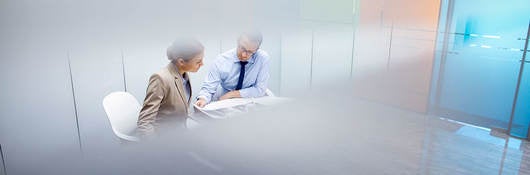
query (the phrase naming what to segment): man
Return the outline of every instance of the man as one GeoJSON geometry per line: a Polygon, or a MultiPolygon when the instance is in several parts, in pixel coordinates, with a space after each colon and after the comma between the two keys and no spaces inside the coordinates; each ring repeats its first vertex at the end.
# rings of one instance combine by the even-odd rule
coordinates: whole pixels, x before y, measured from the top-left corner
{"type": "Polygon", "coordinates": [[[200,42],[194,39],[188,38],[179,38],[167,49],[167,57],[171,62],[164,68],[150,77],[145,99],[144,103],[139,115],[139,119],[137,123],[138,127],[138,133],[140,137],[149,136],[163,128],[167,129],[184,128],[189,113],[188,109],[192,92],[191,85],[187,72],[197,72],[203,64],[204,48],[200,42]]]}
{"type": "Polygon", "coordinates": [[[258,32],[248,32],[242,34],[238,39],[238,43],[237,47],[219,55],[211,67],[198,95],[196,105],[200,107],[203,107],[211,101],[228,99],[233,98],[248,98],[264,96],[267,89],[267,85],[269,77],[269,65],[270,59],[268,54],[259,48],[262,42],[262,35],[258,32]]]}

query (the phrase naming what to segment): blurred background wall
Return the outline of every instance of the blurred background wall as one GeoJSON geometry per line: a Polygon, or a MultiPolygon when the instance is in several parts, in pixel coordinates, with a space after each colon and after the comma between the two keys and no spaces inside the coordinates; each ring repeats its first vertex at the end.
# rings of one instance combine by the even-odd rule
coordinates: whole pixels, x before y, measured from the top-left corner
{"type": "Polygon", "coordinates": [[[263,49],[271,55],[271,76],[269,87],[276,95],[290,97],[307,96],[304,91],[333,82],[354,82],[355,86],[352,90],[358,97],[387,104],[420,113],[426,113],[433,98],[433,73],[439,70],[434,61],[441,51],[437,46],[440,16],[445,17],[447,8],[441,0],[295,0],[291,1],[275,0],[270,1],[240,0],[213,1],[209,0],[177,1],[158,0],[150,1],[101,0],[85,1],[55,0],[2,0],[0,4],[0,80],[2,84],[0,91],[0,142],[8,174],[29,174],[24,166],[37,166],[47,156],[55,156],[65,150],[78,151],[97,155],[99,150],[120,145],[113,134],[102,106],[102,100],[108,94],[115,91],[129,91],[142,103],[149,76],[167,64],[165,49],[177,35],[194,35],[205,45],[205,64],[198,73],[191,74],[193,92],[198,92],[209,66],[218,54],[235,47],[238,30],[246,26],[254,26],[260,28],[264,35],[263,49]]]}

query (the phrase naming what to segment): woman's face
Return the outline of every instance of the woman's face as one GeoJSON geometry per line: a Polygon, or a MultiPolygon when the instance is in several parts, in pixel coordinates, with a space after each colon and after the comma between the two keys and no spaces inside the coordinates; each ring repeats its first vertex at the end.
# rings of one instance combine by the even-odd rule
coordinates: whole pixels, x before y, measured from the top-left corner
{"type": "Polygon", "coordinates": [[[181,70],[187,72],[197,72],[199,69],[203,64],[203,62],[204,52],[200,52],[202,53],[196,55],[191,59],[187,61],[181,61],[182,64],[181,65],[179,68],[181,70]]]}

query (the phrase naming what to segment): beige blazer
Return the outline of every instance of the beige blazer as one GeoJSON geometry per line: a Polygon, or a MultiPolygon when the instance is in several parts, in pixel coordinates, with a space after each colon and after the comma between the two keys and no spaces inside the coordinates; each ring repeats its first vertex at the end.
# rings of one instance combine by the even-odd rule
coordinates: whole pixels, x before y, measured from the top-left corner
{"type": "MultiPolygon", "coordinates": [[[[138,123],[137,121],[138,128],[137,132],[140,137],[151,135],[155,133],[162,128],[167,129],[185,128],[185,124],[189,113],[189,104],[191,96],[191,82],[187,84],[190,91],[190,97],[186,98],[186,91],[183,85],[183,81],[180,75],[178,75],[177,68],[172,62],[164,68],[150,77],[143,106],[139,114],[138,123]]],[[[189,80],[188,74],[184,73],[184,77],[189,80]]]]}

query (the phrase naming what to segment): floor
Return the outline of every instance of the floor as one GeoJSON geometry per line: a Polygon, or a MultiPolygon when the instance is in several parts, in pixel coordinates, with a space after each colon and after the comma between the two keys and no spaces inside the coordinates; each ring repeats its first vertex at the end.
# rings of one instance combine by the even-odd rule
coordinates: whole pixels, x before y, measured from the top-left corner
{"type": "Polygon", "coordinates": [[[423,173],[428,174],[530,174],[530,145],[528,141],[509,137],[506,134],[484,128],[476,127],[453,121],[441,118],[432,119],[430,130],[426,132],[424,141],[425,145],[422,167],[424,167],[423,173]]]}
{"type": "Polygon", "coordinates": [[[158,138],[149,139],[139,143],[124,143],[120,149],[102,148],[94,152],[70,153],[60,150],[52,150],[48,153],[33,154],[35,162],[26,162],[27,167],[11,167],[7,164],[7,174],[177,174],[264,174],[313,174],[317,175],[330,174],[492,174],[530,174],[530,145],[528,141],[512,138],[500,133],[435,116],[421,114],[362,100],[339,100],[331,95],[314,100],[308,99],[295,101],[275,107],[267,107],[233,118],[202,123],[196,128],[184,131],[180,130],[163,134],[158,138]],[[335,101],[332,103],[322,103],[322,101],[335,101]]]}

